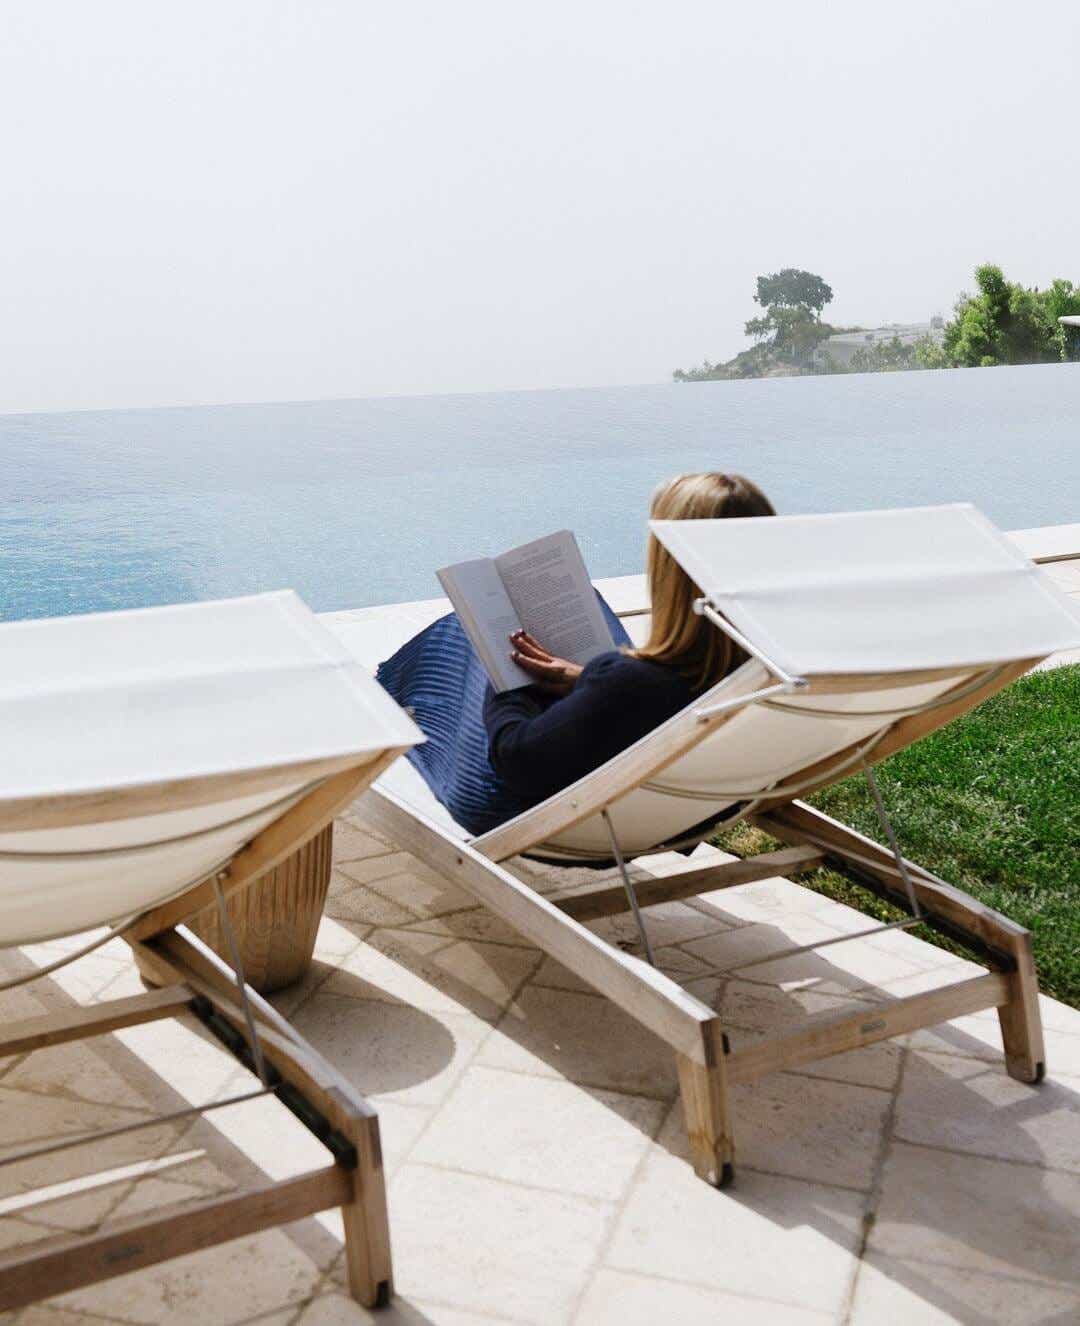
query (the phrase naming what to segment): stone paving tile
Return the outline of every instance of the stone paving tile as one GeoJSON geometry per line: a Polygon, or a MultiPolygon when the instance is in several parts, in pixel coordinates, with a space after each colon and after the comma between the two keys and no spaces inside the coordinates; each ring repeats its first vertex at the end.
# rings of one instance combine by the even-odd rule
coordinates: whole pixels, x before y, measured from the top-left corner
{"type": "Polygon", "coordinates": [[[1044,1029],[1080,1037],[1080,1010],[1052,999],[1044,995],[1040,995],[1040,1008],[1044,1029]]]}
{"type": "Polygon", "coordinates": [[[671,1097],[677,1089],[676,1059],[670,1047],[603,997],[528,985],[505,1014],[479,1056],[485,1065],[562,1078],[600,1088],[638,1093],[663,1099],[671,1097]]]}
{"type": "MultiPolygon", "coordinates": [[[[107,1102],[111,1109],[131,1111],[133,1116],[154,1114],[156,1107],[143,1082],[145,1072],[132,1076],[123,1074],[110,1065],[99,1041],[93,1040],[40,1049],[22,1058],[4,1077],[3,1086],[47,1096],[59,1095],[99,1103],[107,1102]]],[[[122,1062],[123,1056],[113,1052],[113,1058],[122,1062]]]]}
{"type": "Polygon", "coordinates": [[[0,1314],[0,1323],[14,1322],[19,1326],[130,1326],[119,1318],[104,1317],[96,1313],[92,1316],[68,1310],[46,1303],[34,1305],[16,1316],[9,1314],[0,1314]]]}
{"type": "Polygon", "coordinates": [[[1080,1079],[1049,1079],[1035,1087],[1010,1079],[1001,1063],[990,1064],[974,1059],[926,1053],[912,1054],[906,1067],[898,1100],[895,1134],[901,1140],[1030,1164],[1080,1172],[1080,1079]]]}
{"type": "Polygon", "coordinates": [[[570,1321],[580,1290],[599,1255],[614,1210],[609,1204],[574,1196],[523,1188],[491,1179],[408,1163],[401,1169],[390,1190],[398,1289],[406,1298],[443,1303],[482,1316],[487,1314],[542,1326],[559,1326],[570,1321]]]}
{"type": "Polygon", "coordinates": [[[543,896],[554,896],[585,889],[611,885],[620,882],[621,876],[617,867],[594,869],[583,867],[553,866],[516,857],[501,864],[517,878],[543,896]]]}
{"type": "Polygon", "coordinates": [[[332,878],[330,891],[325,906],[325,915],[345,927],[369,928],[375,926],[413,924],[417,919],[415,915],[395,900],[386,897],[364,885],[357,884],[339,871],[335,871],[332,878]]]}
{"type": "Polygon", "coordinates": [[[536,973],[530,978],[529,985],[535,987],[543,987],[585,994],[596,993],[589,983],[553,958],[546,954],[536,973]]]}
{"type": "Polygon", "coordinates": [[[281,1230],[273,1230],[186,1256],[58,1297],[55,1306],[118,1318],[124,1322],[158,1326],[192,1326],[196,1323],[232,1326],[294,1302],[297,1308],[312,1296],[320,1280],[319,1268],[281,1230]]]}
{"type": "Polygon", "coordinates": [[[853,1273],[866,1198],[859,1192],[741,1169],[732,1188],[720,1191],[694,1178],[685,1159],[656,1148],[650,1155],[620,1215],[605,1263],[609,1268],[688,1282],[734,1295],[763,1296],[763,1289],[779,1301],[817,1312],[837,1313],[853,1273]]]}
{"type": "MultiPolygon", "coordinates": [[[[880,1090],[786,1074],[774,1074],[732,1091],[737,1173],[744,1165],[796,1178],[869,1190],[891,1105],[891,1094],[880,1090]]],[[[672,1114],[685,1147],[685,1133],[680,1109],[672,1114]]]]}
{"type": "MultiPolygon", "coordinates": [[[[732,923],[689,906],[683,902],[671,902],[648,907],[642,915],[650,941],[654,947],[677,944],[732,929],[732,923]]],[[[612,944],[632,944],[636,950],[640,944],[639,933],[633,916],[625,913],[588,922],[588,928],[612,944]]]]}
{"type": "Polygon", "coordinates": [[[496,1019],[540,962],[540,951],[438,936],[411,930],[379,929],[344,960],[324,987],[326,993],[410,1003],[413,1007],[435,1013],[472,1013],[489,1020],[496,1019]]]}
{"type": "MultiPolygon", "coordinates": [[[[114,982],[121,972],[131,967],[130,949],[120,941],[112,941],[103,947],[84,956],[44,978],[42,985],[31,987],[42,992],[47,999],[58,1002],[55,996],[67,996],[67,1002],[90,1003],[102,997],[103,991],[114,982]],[[48,989],[52,985],[51,999],[48,989]]],[[[72,951],[78,944],[64,940],[20,948],[19,953],[37,967],[45,965],[72,951]]],[[[25,961],[16,966],[13,975],[27,969],[25,961]]],[[[95,932],[77,938],[83,943],[89,942],[95,932]]]]}
{"type": "MultiPolygon", "coordinates": [[[[529,985],[560,989],[582,993],[596,993],[594,987],[551,957],[545,955],[538,970],[530,979],[529,985]]],[[[654,955],[659,969],[681,984],[707,968],[706,964],[675,946],[654,949],[654,955]]]]}
{"type": "Polygon", "coordinates": [[[475,905],[475,899],[466,891],[451,883],[406,853],[395,852],[389,855],[342,863],[335,872],[347,876],[358,883],[370,886],[386,898],[409,910],[415,919],[463,909],[475,905]]]}
{"type": "MultiPolygon", "coordinates": [[[[157,1158],[170,1150],[180,1133],[176,1125],[161,1125],[26,1161],[10,1164],[0,1170],[0,1197],[10,1197],[78,1177],[157,1158]]],[[[33,1146],[43,1146],[66,1137],[75,1137],[132,1123],[132,1112],[57,1096],[44,1096],[0,1088],[0,1155],[9,1155],[33,1146]]]]}
{"type": "Polygon", "coordinates": [[[338,819],[335,823],[333,835],[333,864],[337,864],[380,856],[388,855],[392,850],[385,840],[379,838],[368,829],[362,828],[346,819],[338,819]]]}
{"type": "Polygon", "coordinates": [[[528,939],[499,917],[484,908],[475,907],[465,911],[445,914],[416,921],[406,928],[410,930],[474,941],[504,944],[513,947],[535,949],[528,939]]]}
{"type": "Polygon", "coordinates": [[[571,1083],[479,1067],[472,1067],[413,1152],[413,1159],[569,1194],[616,1200],[623,1194],[652,1137],[657,1133],[665,1107],[660,1101],[585,1089],[571,1083]]]}
{"type": "Polygon", "coordinates": [[[189,1104],[201,1104],[219,1097],[238,1071],[236,1061],[193,1018],[167,1019],[118,1031],[107,1043],[109,1059],[117,1071],[130,1076],[159,1111],[174,1110],[189,1104]],[[112,1051],[113,1039],[118,1047],[114,1058],[112,1051]]]}
{"type": "Polygon", "coordinates": [[[381,843],[389,850],[394,850],[394,846],[391,840],[379,830],[373,827],[362,809],[364,793],[347,807],[339,813],[335,820],[335,824],[346,824],[361,830],[372,838],[381,843]]]}
{"type": "Polygon", "coordinates": [[[802,986],[820,991],[845,993],[888,980],[918,974],[918,968],[901,958],[870,949],[859,941],[832,946],[821,953],[808,953],[770,961],[770,955],[792,947],[834,939],[840,931],[824,923],[819,913],[787,915],[775,924],[757,923],[699,940],[689,941],[681,947],[713,967],[725,969],[738,965],[742,977],[787,988],[802,986]],[[743,965],[759,957],[753,966],[743,965]]]}
{"type": "Polygon", "coordinates": [[[718,1326],[725,1322],[737,1326],[758,1322],[763,1326],[829,1326],[834,1316],[763,1298],[748,1298],[697,1285],[603,1269],[593,1280],[575,1318],[575,1326],[656,1326],[660,1323],[669,1323],[673,1326],[718,1326]]]}
{"type": "Polygon", "coordinates": [[[844,917],[848,912],[857,917],[860,913],[813,890],[781,877],[775,877],[744,885],[702,893],[689,904],[728,918],[731,924],[756,922],[781,923],[785,917],[799,914],[844,917]]]}
{"type": "Polygon", "coordinates": [[[1080,1321],[1080,1295],[1057,1286],[972,1273],[955,1267],[906,1262],[870,1253],[862,1260],[848,1326],[879,1326],[896,1323],[900,1326],[1017,1326],[1071,1326],[1080,1321]]]}
{"type": "Polygon", "coordinates": [[[481,1315],[437,1304],[414,1302],[398,1295],[389,1307],[371,1311],[362,1307],[342,1292],[334,1292],[316,1297],[297,1317],[294,1311],[260,1319],[257,1326],[488,1326],[513,1325],[508,1318],[481,1315]]]}
{"type": "Polygon", "coordinates": [[[912,1298],[925,1302],[945,1320],[1011,1322],[1077,1320],[1067,1315],[1038,1316],[1037,1304],[1055,1309],[1061,1301],[1075,1307],[1080,1295],[1080,1262],[1076,1232],[1080,1216],[1080,1177],[897,1143],[888,1157],[875,1221],[869,1237],[868,1258],[872,1273],[856,1286],[855,1321],[872,1322],[874,1310],[900,1306],[912,1298]]]}
{"type": "Polygon", "coordinates": [[[441,1014],[438,1018],[408,1004],[361,998],[346,998],[320,990],[300,1009],[292,1021],[297,1030],[362,1092],[378,1101],[389,1099],[405,1105],[439,1106],[489,1031],[487,1024],[470,1015],[441,1014]]]}

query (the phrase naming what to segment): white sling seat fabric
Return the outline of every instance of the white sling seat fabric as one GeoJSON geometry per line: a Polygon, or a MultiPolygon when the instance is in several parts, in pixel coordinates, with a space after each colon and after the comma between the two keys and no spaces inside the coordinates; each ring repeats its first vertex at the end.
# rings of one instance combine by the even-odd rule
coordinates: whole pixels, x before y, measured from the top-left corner
{"type": "MultiPolygon", "coordinates": [[[[736,711],[727,721],[666,768],[641,783],[623,771],[643,752],[693,716],[693,711],[767,686],[772,679],[762,664],[753,659],[703,696],[698,703],[559,795],[573,801],[591,779],[604,778],[611,788],[610,818],[622,850],[626,856],[642,855],[659,847],[697,839],[691,830],[776,787],[793,787],[797,797],[800,778],[816,763],[854,746],[870,755],[875,740],[889,730],[895,713],[919,707],[966,683],[964,676],[905,686],[902,673],[883,691],[781,696],[783,706],[755,702],[736,711]],[[818,718],[814,710],[828,711],[818,718]]],[[[570,862],[609,859],[611,851],[609,834],[598,814],[535,845],[536,856],[570,862]]],[[[858,759],[835,774],[834,782],[859,766],[858,759]]]]}
{"type": "Polygon", "coordinates": [[[0,624],[0,946],[45,939],[120,920],[179,893],[221,865],[318,782],[337,771],[371,764],[424,738],[414,724],[291,590],[235,600],[0,624]]]}

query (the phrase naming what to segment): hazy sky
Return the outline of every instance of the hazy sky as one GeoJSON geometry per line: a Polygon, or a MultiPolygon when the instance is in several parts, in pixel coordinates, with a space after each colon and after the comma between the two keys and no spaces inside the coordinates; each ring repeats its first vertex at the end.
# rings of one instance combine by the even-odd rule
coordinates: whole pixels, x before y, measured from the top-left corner
{"type": "Polygon", "coordinates": [[[665,381],[673,369],[741,350],[756,274],[795,264],[820,273],[834,286],[833,321],[918,320],[948,309],[978,262],[992,259],[1029,285],[1080,274],[1080,4],[1075,0],[907,0],[903,3],[769,3],[462,0],[433,3],[294,0],[0,0],[0,412],[665,381]]]}

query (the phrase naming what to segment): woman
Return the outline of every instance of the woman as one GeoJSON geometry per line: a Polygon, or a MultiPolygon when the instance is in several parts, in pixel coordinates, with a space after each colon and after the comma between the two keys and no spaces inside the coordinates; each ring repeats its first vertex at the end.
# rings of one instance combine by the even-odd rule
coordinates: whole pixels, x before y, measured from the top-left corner
{"type": "MultiPolygon", "coordinates": [[[[660,542],[649,536],[647,567],[652,609],[650,636],[643,646],[633,649],[618,619],[603,605],[615,639],[624,647],[601,654],[582,667],[552,655],[523,631],[509,638],[512,659],[535,679],[535,685],[495,695],[455,615],[439,620],[380,667],[377,678],[401,705],[409,705],[429,740],[407,756],[457,821],[473,833],[482,833],[547,798],[599,766],[686,706],[696,695],[717,683],[745,659],[741,651],[692,607],[700,591],[660,542]]],[[[681,474],[655,493],[650,512],[652,519],[706,519],[775,515],[771,502],[753,483],[737,474],[681,474]]]]}

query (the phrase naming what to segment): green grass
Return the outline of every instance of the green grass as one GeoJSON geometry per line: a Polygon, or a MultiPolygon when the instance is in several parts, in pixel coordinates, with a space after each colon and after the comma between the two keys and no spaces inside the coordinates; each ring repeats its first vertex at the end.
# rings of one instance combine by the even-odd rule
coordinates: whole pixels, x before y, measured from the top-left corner
{"type": "MultiPolygon", "coordinates": [[[[1026,676],[969,714],[877,767],[879,785],[905,855],[1032,930],[1041,987],[1045,992],[1080,1008],[1080,665],[1026,676]]],[[[864,777],[850,778],[809,798],[814,806],[879,841],[884,839],[864,777]]],[[[822,869],[806,873],[801,882],[884,920],[900,914],[836,872],[822,869]]],[[[770,841],[758,830],[736,824],[713,841],[742,855],[764,849],[770,841]]],[[[923,926],[913,932],[948,949],[954,946],[923,926]]]]}

